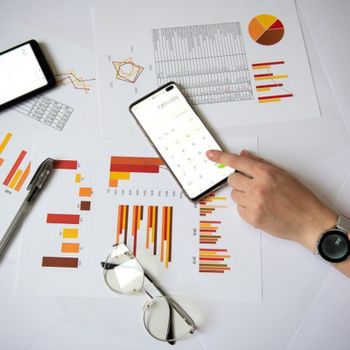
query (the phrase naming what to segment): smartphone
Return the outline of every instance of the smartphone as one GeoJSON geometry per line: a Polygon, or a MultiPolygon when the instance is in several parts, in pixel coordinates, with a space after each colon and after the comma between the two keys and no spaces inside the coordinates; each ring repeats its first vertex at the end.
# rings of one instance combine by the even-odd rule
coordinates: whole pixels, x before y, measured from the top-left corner
{"type": "Polygon", "coordinates": [[[174,82],[169,82],[130,105],[129,109],[144,133],[177,181],[188,198],[195,203],[227,183],[228,176],[235,170],[222,164],[216,164],[206,158],[206,151],[211,149],[222,150],[219,144],[199,117],[174,82]]]}
{"type": "Polygon", "coordinates": [[[22,101],[55,86],[55,78],[36,40],[30,40],[5,51],[0,53],[0,111],[22,101]]]}

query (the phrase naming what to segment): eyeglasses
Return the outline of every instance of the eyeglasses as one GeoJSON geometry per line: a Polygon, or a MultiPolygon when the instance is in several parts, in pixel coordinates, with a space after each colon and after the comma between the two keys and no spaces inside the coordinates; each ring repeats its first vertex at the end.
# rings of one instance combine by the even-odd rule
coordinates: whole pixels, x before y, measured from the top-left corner
{"type": "Polygon", "coordinates": [[[159,286],[155,284],[149,274],[145,272],[141,265],[125,244],[121,243],[113,246],[113,250],[107,258],[105,262],[101,262],[104,279],[107,285],[111,290],[120,294],[129,295],[143,291],[151,298],[144,306],[143,322],[146,329],[151,336],[158,340],[167,342],[173,345],[178,340],[189,334],[193,334],[196,327],[193,320],[180,305],[171,298],[165,294],[159,286]],[[155,295],[151,294],[150,289],[153,289],[155,295]]]}

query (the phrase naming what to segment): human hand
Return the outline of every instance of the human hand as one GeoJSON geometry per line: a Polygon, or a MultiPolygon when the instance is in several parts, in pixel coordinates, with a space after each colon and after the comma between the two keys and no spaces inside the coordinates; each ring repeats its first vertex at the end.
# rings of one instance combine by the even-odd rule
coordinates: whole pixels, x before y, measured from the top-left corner
{"type": "Polygon", "coordinates": [[[242,218],[253,226],[278,237],[295,241],[314,251],[316,246],[316,242],[323,231],[334,226],[337,221],[337,214],[318,199],[311,191],[295,178],[282,169],[244,150],[240,155],[232,154],[214,150],[207,151],[207,157],[214,162],[222,163],[235,169],[237,171],[228,177],[228,184],[233,188],[231,197],[237,204],[237,211],[242,218]]]}

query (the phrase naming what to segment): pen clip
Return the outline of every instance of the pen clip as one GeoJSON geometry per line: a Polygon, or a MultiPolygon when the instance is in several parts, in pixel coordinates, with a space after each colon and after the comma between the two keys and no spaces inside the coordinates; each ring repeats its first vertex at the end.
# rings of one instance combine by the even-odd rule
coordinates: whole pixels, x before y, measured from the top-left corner
{"type": "Polygon", "coordinates": [[[41,187],[42,185],[45,181],[47,177],[50,173],[53,168],[54,159],[50,158],[46,158],[40,165],[36,171],[27,187],[27,191],[31,190],[35,187],[41,187]]]}

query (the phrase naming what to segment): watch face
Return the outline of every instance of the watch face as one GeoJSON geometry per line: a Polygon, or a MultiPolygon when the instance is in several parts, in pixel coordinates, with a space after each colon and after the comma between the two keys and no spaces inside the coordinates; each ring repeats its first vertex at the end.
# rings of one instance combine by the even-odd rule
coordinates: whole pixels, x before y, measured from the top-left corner
{"type": "Polygon", "coordinates": [[[332,262],[340,262],[345,260],[349,256],[350,252],[350,242],[347,235],[343,231],[336,229],[330,230],[323,234],[323,235],[319,242],[318,247],[319,254],[326,260],[332,262]]]}

